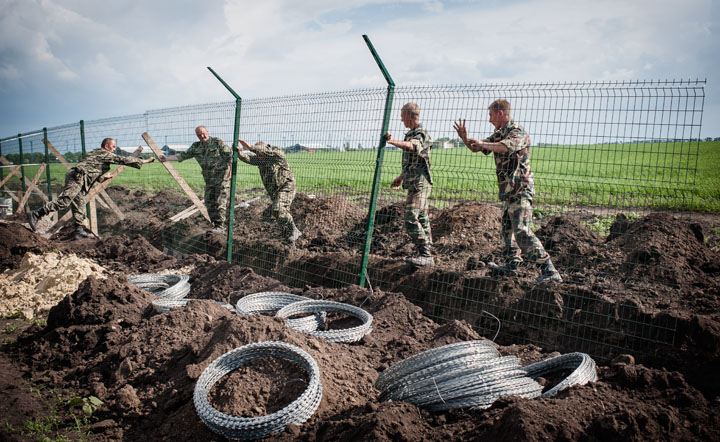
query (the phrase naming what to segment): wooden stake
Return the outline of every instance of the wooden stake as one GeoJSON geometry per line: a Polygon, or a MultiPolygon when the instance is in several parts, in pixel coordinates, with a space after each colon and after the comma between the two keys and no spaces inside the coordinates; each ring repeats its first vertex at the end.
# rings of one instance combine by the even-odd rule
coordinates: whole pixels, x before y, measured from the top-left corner
{"type": "Polygon", "coordinates": [[[37,183],[43,171],[45,170],[46,164],[42,163],[32,181],[30,186],[27,190],[21,201],[19,202],[17,212],[21,213],[24,212],[24,207],[31,194],[33,189],[37,186],[37,183]]]}
{"type": "MultiPolygon", "coordinates": [[[[171,162],[167,161],[162,163],[171,175],[176,181],[205,218],[209,221],[211,221],[205,206],[170,163],[171,162]]],[[[163,155],[161,150],[157,146],[150,136],[146,132],[142,134],[143,139],[148,143],[148,145],[158,158],[163,155]]]]}

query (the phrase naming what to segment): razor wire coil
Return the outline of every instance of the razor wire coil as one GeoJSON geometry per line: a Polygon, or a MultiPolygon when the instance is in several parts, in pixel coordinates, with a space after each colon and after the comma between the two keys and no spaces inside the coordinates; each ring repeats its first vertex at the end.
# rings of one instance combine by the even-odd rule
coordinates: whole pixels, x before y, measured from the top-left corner
{"type": "MultiPolygon", "coordinates": [[[[295,302],[311,300],[313,299],[303,296],[284,292],[268,291],[270,292],[261,292],[248,295],[238,300],[236,304],[236,309],[239,314],[250,315],[258,313],[275,313],[284,307],[295,302]]],[[[303,318],[291,319],[287,320],[290,327],[302,332],[307,333],[313,332],[324,325],[326,317],[326,312],[322,311],[303,318]]]]}
{"type": "Polygon", "coordinates": [[[492,405],[495,400],[507,396],[517,396],[529,398],[539,397],[542,392],[542,386],[528,376],[516,356],[501,356],[491,341],[477,340],[460,342],[439,347],[422,352],[405,359],[389,367],[379,376],[375,385],[381,391],[380,400],[405,401],[424,408],[435,411],[459,408],[483,409],[492,405]]]}
{"type": "Polygon", "coordinates": [[[184,298],[190,292],[189,275],[174,274],[162,275],[150,273],[144,274],[133,275],[128,277],[129,281],[140,288],[150,292],[162,298],[176,300],[184,298]]]}
{"type": "Polygon", "coordinates": [[[446,345],[427,350],[409,357],[392,365],[382,372],[375,383],[378,389],[382,390],[399,379],[418,371],[444,362],[448,362],[454,359],[470,355],[480,355],[487,354],[493,357],[499,357],[500,355],[492,342],[485,340],[474,340],[472,341],[464,341],[446,345]]]}
{"type": "Polygon", "coordinates": [[[196,384],[193,397],[196,412],[204,423],[214,432],[229,438],[248,440],[263,438],[275,432],[283,431],[288,424],[302,424],[315,412],[322,398],[322,386],[319,367],[314,359],[307,352],[293,345],[281,342],[269,341],[245,345],[230,351],[216,359],[203,371],[196,384]],[[262,357],[273,357],[286,360],[295,364],[308,374],[307,389],[290,404],[272,414],[254,418],[233,416],[219,411],[212,406],[208,400],[208,396],[212,388],[222,377],[253,360],[262,357]]]}
{"type": "Polygon", "coordinates": [[[277,312],[276,316],[286,319],[286,325],[299,331],[317,337],[319,337],[331,342],[339,342],[350,343],[359,341],[367,334],[371,332],[371,327],[373,319],[372,315],[360,308],[349,304],[334,301],[316,300],[310,300],[292,303],[284,307],[277,312]],[[297,320],[288,320],[290,316],[306,313],[318,313],[321,312],[331,313],[332,312],[346,314],[359,319],[362,323],[361,325],[344,329],[334,330],[315,330],[311,331],[303,327],[303,324],[298,324],[297,320]]]}
{"type": "Polygon", "coordinates": [[[546,374],[571,369],[575,369],[568,376],[556,385],[542,394],[542,397],[550,397],[555,395],[560,391],[575,385],[584,385],[590,382],[598,381],[595,361],[587,354],[578,352],[574,352],[557,356],[523,367],[529,377],[535,379],[546,374]]]}

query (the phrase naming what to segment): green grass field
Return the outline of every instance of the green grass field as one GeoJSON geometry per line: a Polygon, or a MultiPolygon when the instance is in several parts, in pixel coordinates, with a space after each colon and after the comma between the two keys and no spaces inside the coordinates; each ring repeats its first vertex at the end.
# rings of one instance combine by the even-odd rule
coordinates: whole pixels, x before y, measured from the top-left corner
{"type": "MultiPolygon", "coordinates": [[[[621,144],[575,146],[535,146],[532,151],[532,164],[536,185],[536,203],[554,205],[684,210],[720,213],[720,142],[673,143],[621,144]]],[[[369,198],[377,155],[376,151],[367,151],[296,153],[288,155],[300,192],[326,194],[341,194],[353,198],[369,198]]],[[[493,157],[471,152],[464,148],[432,150],[432,170],[435,183],[432,194],[433,204],[445,205],[462,200],[495,200],[497,189],[493,157]]],[[[140,170],[127,168],[112,184],[154,190],[165,188],[181,189],[158,162],[146,165],[140,170]]],[[[402,193],[389,190],[390,181],[400,172],[401,151],[385,151],[381,184],[383,198],[402,198],[402,193]]],[[[238,161],[237,188],[242,191],[262,186],[256,167],[238,161]]],[[[205,186],[198,165],[193,159],[182,163],[172,163],[190,186],[199,191],[205,186]]],[[[59,164],[51,164],[51,175],[60,184],[64,183],[65,168],[59,164]]],[[[25,176],[32,179],[38,166],[26,166],[25,176]]],[[[14,176],[8,185],[16,188],[19,182],[14,176]]]]}

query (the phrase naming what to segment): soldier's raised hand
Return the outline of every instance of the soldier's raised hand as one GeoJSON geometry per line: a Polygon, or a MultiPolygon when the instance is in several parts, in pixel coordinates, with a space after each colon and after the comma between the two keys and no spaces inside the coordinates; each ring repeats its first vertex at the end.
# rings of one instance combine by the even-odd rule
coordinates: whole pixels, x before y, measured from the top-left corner
{"type": "Polygon", "coordinates": [[[466,139],[467,141],[467,135],[466,120],[462,119],[460,119],[456,122],[454,122],[453,126],[459,136],[463,142],[467,144],[466,139]]]}

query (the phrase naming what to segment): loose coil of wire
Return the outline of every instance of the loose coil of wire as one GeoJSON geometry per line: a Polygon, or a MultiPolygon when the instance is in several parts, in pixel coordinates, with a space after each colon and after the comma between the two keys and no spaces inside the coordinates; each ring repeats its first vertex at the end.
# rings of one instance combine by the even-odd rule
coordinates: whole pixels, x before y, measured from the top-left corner
{"type": "Polygon", "coordinates": [[[189,276],[176,274],[163,275],[147,273],[145,274],[133,275],[128,277],[129,281],[140,288],[148,291],[164,299],[182,299],[190,292],[189,276]]]}
{"type": "Polygon", "coordinates": [[[389,367],[380,374],[376,382],[376,387],[382,391],[392,390],[402,380],[410,377],[415,373],[440,364],[467,357],[475,356],[479,359],[487,359],[496,358],[500,356],[492,341],[484,340],[475,340],[471,341],[464,341],[434,348],[411,356],[389,367]]]}
{"type": "Polygon", "coordinates": [[[536,379],[549,373],[558,372],[570,369],[575,370],[563,380],[553,387],[542,394],[542,397],[550,397],[555,395],[560,391],[575,385],[584,385],[588,383],[597,381],[596,363],[588,354],[575,352],[557,356],[523,367],[529,377],[536,379]]]}
{"type": "Polygon", "coordinates": [[[373,318],[369,313],[358,307],[348,304],[339,302],[318,300],[310,300],[306,301],[295,302],[284,307],[277,312],[276,316],[286,319],[286,326],[296,329],[295,330],[333,342],[342,342],[349,343],[359,341],[365,335],[371,332],[371,326],[373,318]],[[333,312],[340,313],[352,316],[360,320],[362,324],[358,326],[345,329],[333,330],[309,330],[300,326],[292,320],[287,320],[291,316],[306,313],[319,313],[324,312],[330,313],[333,312]]]}
{"type": "MultiPolygon", "coordinates": [[[[284,307],[295,302],[311,300],[311,298],[284,292],[260,292],[245,296],[237,301],[236,306],[237,313],[248,315],[259,313],[275,313],[284,307]]],[[[325,322],[326,312],[319,312],[303,318],[292,319],[288,319],[289,326],[297,330],[301,330],[306,333],[312,332],[321,327],[325,322]]]]}
{"type": "Polygon", "coordinates": [[[213,431],[228,438],[248,440],[266,437],[274,432],[280,432],[289,424],[302,424],[315,412],[322,398],[322,386],[319,368],[315,360],[305,351],[291,344],[269,341],[250,344],[229,351],[212,362],[202,373],[195,386],[193,398],[196,411],[203,422],[213,431]],[[259,357],[272,357],[284,359],[295,364],[308,374],[308,384],[306,390],[290,404],[272,414],[254,418],[233,416],[218,411],[208,402],[208,395],[213,386],[225,375],[259,357]]]}
{"type": "Polygon", "coordinates": [[[527,375],[520,365],[520,360],[513,356],[501,357],[491,341],[466,341],[432,349],[410,357],[390,367],[379,376],[375,386],[381,391],[381,400],[402,400],[430,410],[444,410],[458,408],[484,409],[490,406],[496,400],[505,396],[518,396],[532,398],[540,396],[542,387],[527,375]]]}

